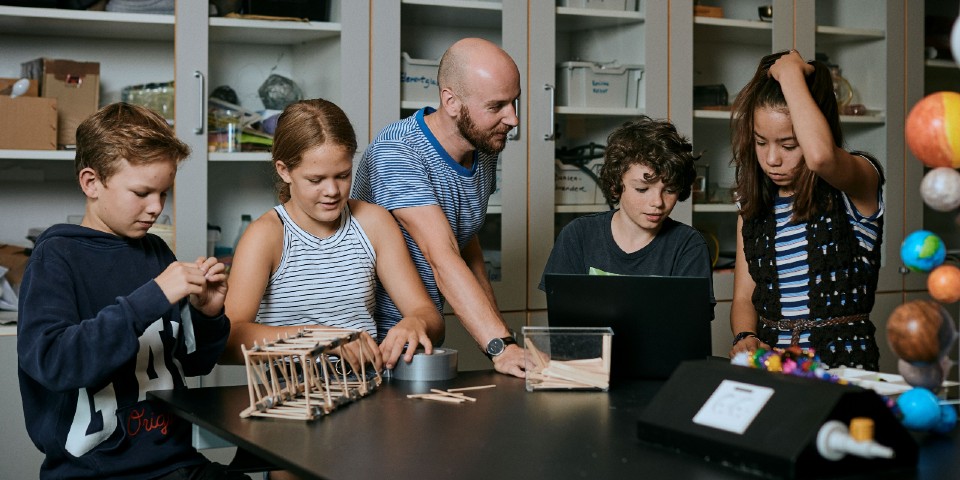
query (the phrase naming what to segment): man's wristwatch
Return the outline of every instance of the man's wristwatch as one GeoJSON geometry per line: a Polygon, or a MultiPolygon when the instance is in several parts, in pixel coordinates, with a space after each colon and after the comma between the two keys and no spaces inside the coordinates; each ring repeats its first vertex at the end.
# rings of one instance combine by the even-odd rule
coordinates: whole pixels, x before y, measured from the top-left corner
{"type": "Polygon", "coordinates": [[[758,338],[755,332],[749,331],[743,331],[739,333],[734,337],[733,341],[733,345],[735,345],[740,341],[746,338],[751,337],[758,338]]]}
{"type": "Polygon", "coordinates": [[[486,346],[484,352],[491,359],[503,353],[507,345],[518,344],[511,331],[511,336],[499,338],[494,338],[489,341],[486,346]]]}

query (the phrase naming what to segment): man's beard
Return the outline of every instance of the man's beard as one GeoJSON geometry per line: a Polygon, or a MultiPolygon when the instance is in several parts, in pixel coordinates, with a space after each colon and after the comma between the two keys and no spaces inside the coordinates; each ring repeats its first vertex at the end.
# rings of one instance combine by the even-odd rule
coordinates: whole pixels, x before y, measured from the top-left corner
{"type": "Polygon", "coordinates": [[[466,106],[462,104],[456,123],[459,133],[477,150],[482,153],[490,155],[495,155],[500,153],[505,148],[506,142],[505,136],[502,141],[497,137],[506,132],[500,132],[498,128],[492,132],[484,132],[479,129],[472,119],[466,106]]]}

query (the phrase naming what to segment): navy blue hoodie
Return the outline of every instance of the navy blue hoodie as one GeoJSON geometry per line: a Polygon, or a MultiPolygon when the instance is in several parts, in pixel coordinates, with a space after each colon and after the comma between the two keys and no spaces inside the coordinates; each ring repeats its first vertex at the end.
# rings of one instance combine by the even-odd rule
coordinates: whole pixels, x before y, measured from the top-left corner
{"type": "Polygon", "coordinates": [[[162,239],[150,234],[141,239],[128,239],[76,225],[55,225],[39,237],[21,283],[17,340],[19,381],[27,430],[33,442],[46,456],[40,471],[40,478],[151,478],[185,466],[207,461],[191,446],[190,425],[159,405],[146,401],[146,391],[186,388],[184,377],[210,373],[226,344],[230,325],[224,314],[210,319],[191,306],[186,298],[172,306],[154,279],[176,258],[162,239]]]}

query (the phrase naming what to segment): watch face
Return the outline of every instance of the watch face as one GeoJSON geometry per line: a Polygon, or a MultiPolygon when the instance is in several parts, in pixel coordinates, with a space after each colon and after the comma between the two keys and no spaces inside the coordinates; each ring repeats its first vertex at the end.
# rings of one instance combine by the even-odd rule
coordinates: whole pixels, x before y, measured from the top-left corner
{"type": "Polygon", "coordinates": [[[501,338],[494,338],[488,342],[486,349],[487,353],[492,356],[496,356],[503,352],[505,347],[504,342],[501,338]]]}

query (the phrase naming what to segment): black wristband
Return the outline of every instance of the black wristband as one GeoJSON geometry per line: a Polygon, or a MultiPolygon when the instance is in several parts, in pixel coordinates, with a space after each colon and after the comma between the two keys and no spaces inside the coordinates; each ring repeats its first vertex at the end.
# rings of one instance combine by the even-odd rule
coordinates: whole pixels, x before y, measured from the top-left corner
{"type": "Polygon", "coordinates": [[[749,337],[758,338],[755,332],[749,331],[741,331],[734,337],[732,345],[736,345],[740,341],[744,339],[749,337]]]}

